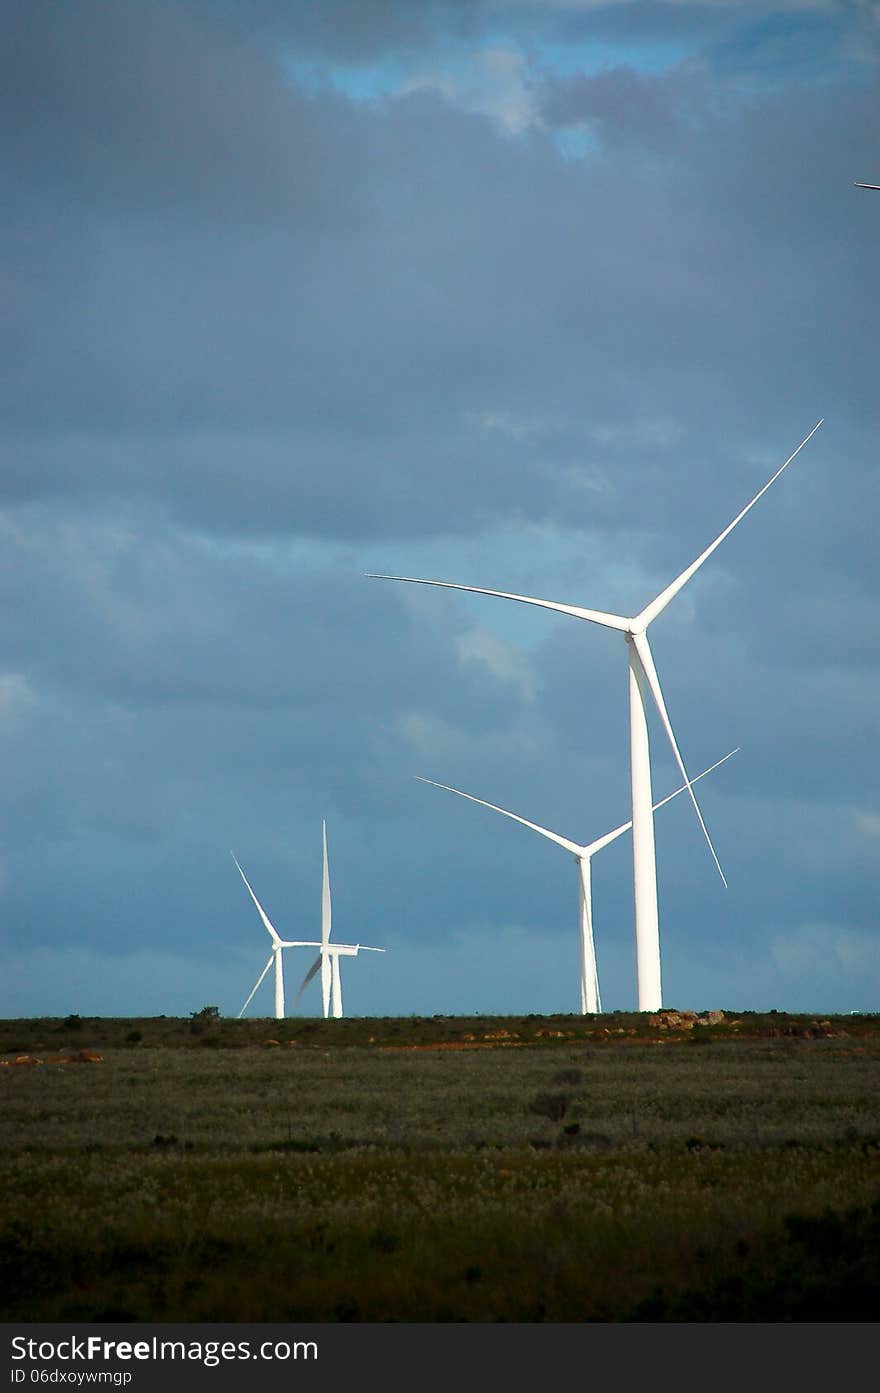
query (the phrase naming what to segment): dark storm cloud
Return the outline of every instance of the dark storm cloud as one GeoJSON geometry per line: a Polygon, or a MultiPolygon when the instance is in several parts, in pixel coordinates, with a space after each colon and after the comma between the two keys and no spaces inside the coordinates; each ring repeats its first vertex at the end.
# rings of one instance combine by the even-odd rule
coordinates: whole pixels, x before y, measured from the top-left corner
{"type": "Polygon", "coordinates": [[[706,73],[701,69],[689,71],[686,65],[680,70],[675,83],[640,73],[628,67],[605,68],[594,75],[581,74],[568,78],[548,78],[541,91],[541,114],[550,127],[567,128],[586,123],[607,148],[636,149],[638,157],[645,149],[668,150],[683,133],[689,120],[703,120],[707,90],[706,73]]]}
{"type": "Polygon", "coordinates": [[[194,217],[248,225],[284,216],[285,227],[318,226],[345,213],[358,172],[356,163],[345,163],[345,141],[339,139],[331,173],[319,151],[329,123],[348,124],[338,101],[300,99],[293,110],[277,64],[263,50],[237,45],[224,24],[201,19],[187,5],[145,5],[133,0],[86,0],[75,7],[60,3],[6,5],[13,15],[3,48],[0,107],[4,160],[14,192],[24,200],[29,196],[44,208],[47,196],[60,208],[139,214],[175,224],[194,217]]]}
{"type": "Polygon", "coordinates": [[[869,230],[842,201],[817,200],[817,177],[836,178],[842,148],[858,168],[868,167],[876,98],[869,90],[845,90],[832,108],[820,92],[758,101],[753,111],[713,112],[706,80],[682,70],[650,78],[622,70],[547,88],[545,119],[593,111],[607,156],[566,165],[539,130],[518,140],[426,93],[355,108],[338,96],[310,97],[283,83],[280,67],[206,12],[91,4],[78,13],[34,7],[18,28],[4,100],[15,199],[10,225],[14,315],[5,396],[7,497],[71,491],[153,495],[197,526],[349,536],[474,526],[453,481],[464,479],[475,515],[567,517],[582,502],[577,472],[605,471],[615,485],[582,519],[614,527],[635,478],[645,493],[657,449],[615,449],[589,436],[592,425],[671,412],[691,429],[678,458],[661,457],[663,484],[691,474],[704,455],[729,460],[750,446],[742,423],[761,441],[832,412],[845,369],[847,397],[873,401],[866,337],[857,309],[872,250],[869,230]],[[814,333],[816,308],[839,307],[839,338],[814,333]],[[653,143],[676,135],[668,166],[652,163],[653,143]],[[619,141],[632,148],[631,168],[619,166],[619,141]],[[510,418],[508,432],[479,424],[510,418]]]}
{"type": "MultiPolygon", "coordinates": [[[[223,18],[250,41],[285,42],[317,61],[352,65],[384,62],[389,56],[425,57],[461,42],[479,43],[513,35],[527,43],[583,46],[591,41],[615,42],[636,49],[640,44],[700,43],[723,55],[752,59],[787,42],[797,44],[799,58],[824,44],[827,63],[829,40],[849,31],[861,20],[866,35],[871,33],[870,15],[848,14],[849,30],[835,23],[834,0],[780,0],[769,7],[763,0],[712,0],[657,3],[656,0],[334,0],[333,4],[307,5],[290,4],[288,0],[228,0],[223,18]]],[[[216,0],[191,0],[191,8],[217,18],[216,0]]]]}
{"type": "MultiPolygon", "coordinates": [[[[876,647],[876,298],[880,198],[851,187],[876,175],[878,99],[860,21],[829,20],[829,67],[815,81],[814,42],[826,12],[763,24],[759,6],[117,4],[10,4],[0,80],[6,191],[2,274],[7,306],[0,461],[1,721],[5,776],[0,895],[16,941],[119,952],[120,929],[186,961],[195,993],[205,951],[229,961],[226,1009],[237,1009],[264,958],[264,936],[227,857],[234,846],[268,901],[313,923],[318,907],[320,817],[328,816],[339,918],[365,941],[451,946],[444,1001],[388,956],[367,1010],[466,1009],[473,969],[505,945],[535,964],[575,925],[574,869],[519,828],[414,781],[415,773],[454,784],[586,840],[628,815],[625,654],[619,636],[441,593],[365,580],[363,571],[437,564],[436,575],[632,613],[697,556],[823,415],[827,424],[651,632],[673,721],[692,771],[742,745],[701,799],[734,891],[726,901],[685,799],[658,819],[664,948],[684,1005],[733,981],[729,943],[781,990],[826,934],[856,961],[869,939],[877,777],[873,738],[876,647]],[[447,56],[498,44],[523,60],[518,127],[460,97],[447,56]],[[381,98],[351,101],[345,82],[382,65],[400,70],[381,98]],[[664,25],[695,54],[639,64],[664,25]],[[602,72],[589,65],[589,37],[632,47],[602,72]],[[583,158],[566,158],[564,136],[587,137],[583,158]]],[[[621,843],[596,868],[598,934],[615,1005],[632,1004],[630,849],[621,843]]],[[[658,795],[678,783],[660,731],[653,731],[658,795]]]]}
{"type": "MultiPolygon", "coordinates": [[[[296,50],[321,59],[335,59],[353,62],[381,59],[390,53],[422,51],[451,36],[474,37],[491,16],[492,8],[470,0],[424,0],[415,6],[407,0],[339,0],[323,5],[291,5],[285,0],[229,0],[224,17],[244,35],[256,40],[277,42],[281,40],[296,46],[296,50]]],[[[193,8],[216,19],[216,6],[212,0],[193,0],[193,8]]]]}

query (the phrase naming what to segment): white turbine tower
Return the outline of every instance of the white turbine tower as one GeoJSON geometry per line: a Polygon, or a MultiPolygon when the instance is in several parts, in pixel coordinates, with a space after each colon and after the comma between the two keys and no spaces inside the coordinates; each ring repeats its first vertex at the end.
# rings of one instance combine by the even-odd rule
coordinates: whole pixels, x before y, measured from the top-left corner
{"type": "Polygon", "coordinates": [[[767,490],[822,424],[821,419],[769,480],[707,548],[683,572],[634,618],[492,589],[421,578],[372,574],[368,577],[431,585],[513,600],[573,616],[623,633],[628,647],[634,892],[638,995],[638,1010],[654,1012],[662,1007],[656,869],[650,765],[646,709],[647,692],[650,691],[722,882],[726,882],[698,805],[673,732],[648,641],[647,629],[767,490]]]}
{"type": "MultiPolygon", "coordinates": [[[[627,832],[633,824],[629,821],[588,844],[581,845],[508,810],[452,787],[415,775],[421,781],[450,792],[502,814],[543,836],[572,854],[578,866],[579,890],[579,916],[581,971],[580,982],[580,1009],[582,1014],[596,1014],[602,1011],[594,939],[591,884],[591,860],[593,856],[627,832]]],[[[733,750],[693,779],[692,784],[697,782],[729,759],[738,750],[733,750]]],[[[654,805],[653,811],[659,810],[689,786],[685,784],[654,805]]]]}
{"type": "Polygon", "coordinates": [[[373,951],[384,952],[385,949],[365,946],[330,943],[330,937],[332,916],[327,845],[326,822],[322,820],[323,846],[322,909],[321,942],[311,945],[319,948],[318,956],[303,979],[293,1005],[298,1002],[306,987],[320,969],[322,985],[323,1014],[326,1019],[331,1012],[334,1018],[343,1016],[341,981],[339,960],[341,956],[357,956],[359,951],[373,951]]]}
{"type": "Polygon", "coordinates": [[[249,893],[271,938],[272,950],[268,960],[250,993],[238,1014],[240,1019],[274,962],[275,970],[275,1018],[280,1019],[284,1018],[285,1012],[282,950],[288,947],[309,947],[320,946],[314,941],[294,941],[282,940],[263,909],[234,854],[230,853],[249,893]]]}

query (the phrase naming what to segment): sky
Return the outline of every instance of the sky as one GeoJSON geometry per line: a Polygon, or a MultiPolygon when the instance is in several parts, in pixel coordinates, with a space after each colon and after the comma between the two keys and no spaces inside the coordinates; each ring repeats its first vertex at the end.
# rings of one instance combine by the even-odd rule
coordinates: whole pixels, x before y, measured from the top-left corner
{"type": "MultiPolygon", "coordinates": [[[[586,844],[630,817],[626,650],[619,633],[489,597],[367,578],[373,572],[448,580],[632,615],[701,553],[821,418],[820,431],[651,628],[651,644],[673,725],[691,775],[739,748],[697,791],[729,887],[724,889],[685,797],[656,814],[663,1004],[677,1008],[839,1013],[880,1010],[877,520],[880,195],[854,185],[880,182],[880,19],[873,3],[623,0],[324,0],[0,0],[2,371],[0,375],[0,1016],[174,1016],[212,1006],[236,1016],[269,955],[269,939],[229,853],[234,853],[282,937],[312,939],[320,932],[322,819],[327,822],[335,940],[386,948],[342,961],[343,1010],[360,1017],[578,1011],[577,868],[567,853],[507,819],[419,781],[450,784],[586,844]]],[[[631,842],[625,835],[593,860],[595,941],[604,1009],[636,1009],[631,842]]],[[[286,950],[288,1013],[320,1015],[319,979],[292,1002],[314,954],[286,950]]],[[[655,798],[680,784],[655,714],[649,717],[655,798]]],[[[247,1013],[272,1015],[271,973],[247,1013]]]]}

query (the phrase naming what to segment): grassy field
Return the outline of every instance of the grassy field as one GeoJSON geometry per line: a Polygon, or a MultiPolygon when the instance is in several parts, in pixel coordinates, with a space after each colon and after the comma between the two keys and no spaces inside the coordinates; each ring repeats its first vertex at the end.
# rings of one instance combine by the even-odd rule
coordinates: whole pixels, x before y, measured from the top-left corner
{"type": "Polygon", "coordinates": [[[3,1192],[0,1202],[0,1318],[9,1321],[875,1321],[880,1315],[880,1017],[674,1013],[559,1017],[225,1020],[208,1008],[188,1018],[0,1020],[3,1192]]]}

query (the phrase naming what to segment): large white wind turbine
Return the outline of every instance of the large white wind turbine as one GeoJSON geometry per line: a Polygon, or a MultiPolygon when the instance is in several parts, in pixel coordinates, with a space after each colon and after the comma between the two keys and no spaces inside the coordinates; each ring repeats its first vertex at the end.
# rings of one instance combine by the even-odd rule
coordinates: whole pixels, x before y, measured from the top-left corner
{"type": "MultiPolygon", "coordinates": [[[[602,1011],[594,940],[591,885],[591,860],[593,856],[627,832],[633,824],[629,821],[590,843],[581,845],[508,810],[452,787],[415,775],[423,782],[456,794],[475,803],[500,813],[540,834],[572,854],[578,866],[579,890],[579,916],[581,971],[580,980],[580,1009],[582,1014],[594,1014],[602,1011]]],[[[720,766],[737,751],[733,750],[690,781],[694,784],[720,766]]],[[[659,810],[689,786],[684,784],[653,806],[653,811],[659,810]]]]}
{"type": "Polygon", "coordinates": [[[285,1013],[282,949],[289,947],[312,947],[319,946],[316,941],[290,941],[281,939],[262,907],[235,856],[230,853],[249,893],[271,938],[272,950],[268,960],[250,993],[238,1014],[240,1019],[274,962],[275,970],[275,1018],[280,1019],[284,1017],[285,1013]]]}
{"type": "Polygon", "coordinates": [[[706,549],[685,570],[635,617],[626,617],[532,597],[473,586],[420,578],[371,574],[369,578],[379,578],[430,585],[505,598],[559,612],[622,632],[628,644],[633,865],[638,996],[638,1010],[652,1011],[662,1008],[655,850],[649,750],[646,711],[647,691],[652,695],[675,758],[722,882],[727,884],[699,808],[673,731],[648,642],[647,629],[767,490],[822,424],[821,419],[769,480],[706,549]]]}
{"type": "Polygon", "coordinates": [[[341,956],[356,956],[360,950],[385,952],[385,948],[330,943],[331,921],[331,902],[327,845],[326,822],[322,820],[323,844],[322,912],[321,943],[311,945],[319,948],[318,956],[303,979],[293,1004],[298,1002],[306,987],[320,969],[322,978],[322,994],[324,1019],[330,1014],[337,1018],[343,1016],[341,982],[339,960],[341,956]]]}

